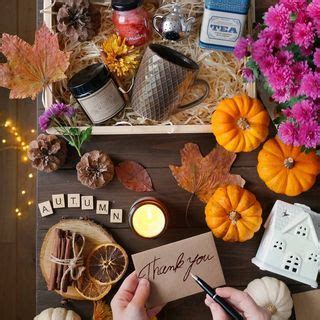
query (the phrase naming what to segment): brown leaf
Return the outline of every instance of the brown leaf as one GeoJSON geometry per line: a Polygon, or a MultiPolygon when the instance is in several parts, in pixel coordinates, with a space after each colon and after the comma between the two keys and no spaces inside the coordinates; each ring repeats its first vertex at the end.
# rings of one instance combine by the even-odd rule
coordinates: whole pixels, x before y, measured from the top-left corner
{"type": "Polygon", "coordinates": [[[124,161],[115,168],[117,177],[120,182],[128,189],[138,192],[146,192],[153,191],[151,178],[145,168],[138,163],[133,161],[124,161]]]}
{"type": "Polygon", "coordinates": [[[10,99],[30,97],[35,100],[37,94],[45,87],[52,83],[66,78],[65,72],[69,65],[70,52],[62,52],[59,48],[58,36],[50,31],[47,26],[43,25],[35,34],[35,42],[33,47],[18,37],[4,33],[2,36],[2,44],[0,50],[7,58],[7,63],[0,65],[0,86],[6,87],[11,90],[10,95],[10,99]]]}
{"type": "Polygon", "coordinates": [[[103,300],[101,300],[94,302],[93,320],[111,320],[113,319],[112,315],[112,311],[110,306],[106,304],[103,300]]]}
{"type": "Polygon", "coordinates": [[[207,203],[214,192],[219,186],[234,184],[243,187],[246,181],[241,176],[229,174],[231,167],[236,158],[236,154],[226,150],[219,145],[215,148],[205,157],[203,157],[199,148],[198,145],[191,143],[187,143],[181,151],[181,156],[182,166],[178,167],[173,165],[169,166],[174,177],[177,181],[179,186],[189,192],[197,195],[202,202],[207,203]]]}

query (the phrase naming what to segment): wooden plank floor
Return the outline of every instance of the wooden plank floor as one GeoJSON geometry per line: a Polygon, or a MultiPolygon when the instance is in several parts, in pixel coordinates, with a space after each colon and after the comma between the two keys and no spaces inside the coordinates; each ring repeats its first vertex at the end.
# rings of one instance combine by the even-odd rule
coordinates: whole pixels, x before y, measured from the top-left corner
{"type": "MultiPolygon", "coordinates": [[[[16,319],[33,319],[35,311],[35,218],[33,206],[23,211],[23,215],[17,220],[15,209],[25,197],[21,195],[17,197],[17,190],[20,191],[22,184],[26,190],[28,199],[35,199],[35,181],[27,181],[26,176],[30,169],[28,164],[21,164],[21,154],[12,148],[12,150],[0,151],[0,165],[1,169],[0,182],[1,187],[0,192],[0,251],[2,259],[0,259],[0,318],[9,320],[16,319]]],[[[36,0],[0,0],[0,33],[17,34],[28,42],[33,42],[36,19],[36,0]]],[[[8,90],[0,88],[0,123],[9,117],[16,125],[23,138],[28,142],[31,138],[30,129],[36,127],[36,102],[29,100],[17,101],[8,99],[8,90]]],[[[0,128],[1,139],[5,138],[11,143],[10,137],[3,128],[0,128]]],[[[4,62],[3,56],[0,61],[4,62]]]]}
{"type": "MultiPolygon", "coordinates": [[[[26,171],[26,167],[20,163],[19,154],[14,150],[0,151],[0,165],[1,169],[0,182],[1,187],[0,192],[0,251],[2,258],[0,262],[0,309],[1,319],[32,319],[35,313],[35,222],[34,207],[25,212],[21,219],[17,220],[14,210],[19,200],[17,192],[19,186],[24,179],[23,177],[26,171]]],[[[36,0],[0,0],[0,34],[4,33],[17,34],[29,42],[33,42],[37,14],[36,7],[36,0]]],[[[8,100],[8,90],[0,88],[0,112],[1,120],[8,118],[12,119],[26,135],[29,129],[35,126],[36,120],[36,112],[35,103],[29,100],[23,101],[8,100]]],[[[258,17],[261,17],[262,13],[275,0],[258,0],[256,4],[258,17]]],[[[27,190],[29,195],[34,196],[34,184],[30,183],[27,190]]],[[[1,56],[0,62],[5,62],[1,56]]],[[[1,131],[1,137],[5,134],[1,131]]]]}

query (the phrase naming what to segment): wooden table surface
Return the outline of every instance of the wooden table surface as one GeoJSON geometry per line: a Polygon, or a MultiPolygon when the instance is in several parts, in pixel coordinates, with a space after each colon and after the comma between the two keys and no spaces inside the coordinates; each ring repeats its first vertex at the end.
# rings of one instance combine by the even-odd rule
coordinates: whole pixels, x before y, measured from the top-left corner
{"type": "MultiPolygon", "coordinates": [[[[126,189],[115,179],[103,189],[93,191],[81,185],[77,180],[75,166],[78,159],[74,151],[70,150],[67,163],[63,169],[51,174],[39,173],[38,178],[38,202],[46,201],[51,199],[52,194],[65,193],[79,193],[83,195],[93,195],[96,199],[112,201],[112,208],[120,208],[124,210],[124,223],[119,225],[110,224],[107,216],[98,216],[92,211],[85,212],[78,209],[59,209],[51,216],[42,219],[37,210],[37,259],[39,259],[39,253],[44,236],[50,227],[64,217],[85,217],[96,221],[105,227],[124,248],[131,254],[209,231],[204,221],[204,205],[197,200],[193,200],[189,212],[191,227],[187,227],[185,221],[185,211],[190,194],[178,187],[168,168],[169,164],[180,164],[179,150],[188,142],[198,143],[204,155],[216,145],[212,134],[193,134],[191,135],[158,135],[136,136],[97,136],[85,145],[84,151],[102,150],[111,156],[115,164],[124,160],[134,160],[139,162],[147,168],[153,180],[155,191],[147,194],[158,198],[167,204],[170,212],[170,223],[167,232],[161,239],[145,240],[136,236],[129,227],[127,217],[128,210],[134,201],[146,195],[133,192],[126,189]]],[[[243,289],[253,279],[272,274],[260,271],[251,261],[257,251],[263,232],[262,227],[260,232],[250,241],[241,244],[227,243],[216,239],[216,243],[227,285],[243,289]]],[[[247,181],[246,188],[254,193],[263,206],[263,216],[265,221],[275,201],[279,199],[293,203],[298,202],[306,204],[316,211],[320,212],[320,203],[318,199],[320,190],[320,181],[308,192],[293,198],[279,196],[267,189],[263,182],[259,179],[256,169],[258,150],[247,154],[239,154],[231,172],[239,174],[247,181]]],[[[161,319],[202,319],[211,319],[210,313],[203,303],[204,294],[200,294],[182,299],[168,304],[161,313],[161,319]]],[[[60,305],[61,297],[53,292],[48,292],[37,261],[37,312],[49,307],[56,307],[60,305]]],[[[91,319],[92,311],[92,302],[83,302],[69,301],[68,305],[81,315],[82,319],[91,319]]],[[[276,276],[286,282],[293,293],[312,289],[289,279],[276,276]]],[[[119,286],[116,285],[107,298],[108,303],[119,286]]],[[[258,8],[265,8],[267,2],[263,2],[258,8]]],[[[132,271],[132,262],[128,271],[132,271]]]]}

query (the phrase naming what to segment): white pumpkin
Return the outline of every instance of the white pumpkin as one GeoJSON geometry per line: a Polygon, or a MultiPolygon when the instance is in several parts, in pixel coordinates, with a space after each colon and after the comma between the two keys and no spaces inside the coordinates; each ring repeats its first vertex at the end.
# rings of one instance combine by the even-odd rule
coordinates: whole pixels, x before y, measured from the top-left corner
{"type": "Polygon", "coordinates": [[[74,311],[65,309],[66,308],[50,308],[43,311],[33,319],[36,320],[81,320],[80,316],[75,313],[74,311]]]}
{"type": "Polygon", "coordinates": [[[289,290],[285,283],[275,278],[269,277],[262,277],[264,278],[254,280],[250,282],[245,290],[253,299],[258,305],[270,311],[272,320],[286,320],[290,318],[292,312],[293,302],[290,291],[289,290]]]}

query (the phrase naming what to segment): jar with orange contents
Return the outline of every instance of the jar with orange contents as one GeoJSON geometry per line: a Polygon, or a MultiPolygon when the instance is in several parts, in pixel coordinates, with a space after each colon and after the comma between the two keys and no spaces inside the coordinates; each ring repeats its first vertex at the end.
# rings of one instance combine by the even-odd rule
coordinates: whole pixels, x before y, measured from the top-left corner
{"type": "Polygon", "coordinates": [[[139,46],[144,44],[150,40],[152,32],[151,27],[149,21],[149,16],[146,10],[142,6],[142,0],[112,0],[113,16],[112,18],[117,32],[121,37],[126,39],[126,43],[129,45],[139,46]]]}

